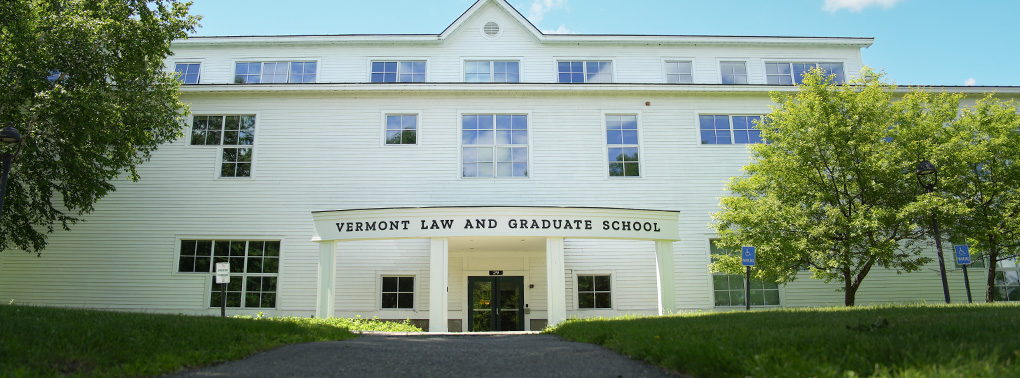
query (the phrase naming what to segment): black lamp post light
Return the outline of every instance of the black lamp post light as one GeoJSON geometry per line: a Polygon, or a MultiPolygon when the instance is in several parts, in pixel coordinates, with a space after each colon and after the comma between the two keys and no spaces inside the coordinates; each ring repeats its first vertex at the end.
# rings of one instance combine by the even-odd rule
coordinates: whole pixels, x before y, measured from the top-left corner
{"type": "MultiPolygon", "coordinates": [[[[916,173],[919,184],[926,190],[926,193],[932,193],[938,182],[938,171],[934,164],[925,159],[918,163],[916,173]]],[[[950,303],[950,298],[940,234],[936,213],[933,210],[932,217],[932,228],[936,245],[943,290],[946,304],[950,303]]]]}
{"type": "Polygon", "coordinates": [[[2,216],[5,195],[9,172],[14,158],[20,151],[22,138],[19,132],[14,128],[10,126],[5,126],[0,132],[0,142],[9,146],[17,144],[19,148],[13,153],[7,151],[2,156],[2,177],[0,177],[0,216],[2,216]]]}

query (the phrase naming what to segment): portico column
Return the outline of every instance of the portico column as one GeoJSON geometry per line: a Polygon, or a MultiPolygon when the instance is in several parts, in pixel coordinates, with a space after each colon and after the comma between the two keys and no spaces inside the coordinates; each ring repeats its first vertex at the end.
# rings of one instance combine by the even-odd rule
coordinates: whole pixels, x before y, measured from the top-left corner
{"type": "Polygon", "coordinates": [[[336,272],[336,241],[327,241],[319,242],[318,278],[316,296],[316,311],[315,316],[318,318],[326,318],[334,316],[334,311],[336,272]]]}
{"type": "Polygon", "coordinates": [[[429,306],[429,332],[448,332],[448,277],[449,271],[448,248],[448,238],[431,238],[430,267],[429,306]]]}
{"type": "Polygon", "coordinates": [[[564,239],[561,237],[548,237],[546,245],[547,289],[547,308],[548,326],[554,326],[566,319],[566,310],[565,305],[566,299],[564,275],[565,271],[564,252],[564,239]]]}
{"type": "Polygon", "coordinates": [[[658,298],[658,311],[659,315],[671,314],[676,312],[675,278],[673,240],[656,240],[656,263],[658,298]]]}

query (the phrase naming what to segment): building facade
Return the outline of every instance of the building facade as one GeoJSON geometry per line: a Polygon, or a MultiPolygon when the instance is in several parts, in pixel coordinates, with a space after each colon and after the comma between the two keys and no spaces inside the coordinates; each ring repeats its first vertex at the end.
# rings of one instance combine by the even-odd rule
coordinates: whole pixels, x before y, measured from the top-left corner
{"type": "MultiPolygon", "coordinates": [[[[74,231],[54,233],[42,258],[16,252],[0,253],[0,297],[18,303],[216,315],[223,297],[213,278],[214,262],[229,262],[231,279],[225,290],[229,313],[412,319],[436,331],[536,330],[565,318],[739,308],[745,299],[742,278],[713,274],[708,270],[715,234],[709,225],[727,181],[748,161],[747,144],[761,142],[752,122],[770,111],[769,91],[793,91],[801,73],[816,66],[847,81],[863,68],[861,50],[874,42],[869,38],[585,35],[544,35],[503,0],[479,0],[439,35],[367,35],[196,37],[175,42],[166,69],[181,73],[183,100],[191,105],[184,137],[161,147],[140,169],[140,182],[122,181],[74,231]]],[[[937,266],[910,275],[874,270],[859,290],[857,304],[941,301],[942,293],[937,266]]],[[[842,305],[838,286],[804,278],[785,286],[752,281],[751,300],[755,307],[842,305]]],[[[965,298],[961,272],[950,272],[952,297],[965,298]]],[[[1004,272],[1003,285],[1016,287],[1016,264],[1004,272]]],[[[973,98],[994,88],[965,88],[973,98]]],[[[1016,88],[997,88],[1000,94],[1017,97],[1016,88]]]]}

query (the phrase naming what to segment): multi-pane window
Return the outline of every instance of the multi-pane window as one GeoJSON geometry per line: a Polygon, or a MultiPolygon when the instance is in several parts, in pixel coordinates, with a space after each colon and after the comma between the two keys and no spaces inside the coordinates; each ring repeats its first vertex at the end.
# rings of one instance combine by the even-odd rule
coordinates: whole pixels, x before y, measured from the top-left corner
{"type": "Polygon", "coordinates": [[[235,64],[235,83],[315,83],[317,62],[241,62],[235,64]]]}
{"type": "Polygon", "coordinates": [[[756,122],[761,122],[761,116],[714,115],[701,115],[699,118],[701,141],[702,144],[739,144],[762,143],[760,132],[756,127],[756,122]]]}
{"type": "Polygon", "coordinates": [[[693,83],[692,65],[692,61],[668,61],[665,63],[666,73],[666,83],[693,83]]]}
{"type": "MultiPolygon", "coordinates": [[[[729,275],[716,273],[712,275],[715,306],[745,306],[745,275],[729,275]]],[[[778,283],[752,278],[750,282],[750,304],[758,306],[780,306],[780,297],[778,283]]],[[[728,250],[718,248],[712,242],[710,249],[712,255],[726,255],[733,253],[728,250]]]]}
{"type": "Polygon", "coordinates": [[[511,82],[515,83],[520,81],[520,69],[518,61],[465,61],[465,82],[511,82]]]}
{"type": "Polygon", "coordinates": [[[389,145],[408,144],[416,144],[417,124],[417,115],[411,114],[409,115],[386,115],[386,137],[385,144],[389,145]]]}
{"type": "Polygon", "coordinates": [[[612,309],[611,275],[577,275],[578,309],[612,309]]]}
{"type": "Polygon", "coordinates": [[[558,64],[558,82],[563,83],[610,83],[613,81],[612,76],[612,61],[560,61],[558,64]]]}
{"type": "MultiPolygon", "coordinates": [[[[180,246],[178,272],[187,273],[210,273],[217,262],[228,262],[230,269],[230,280],[226,288],[226,307],[249,308],[276,308],[276,296],[279,267],[280,241],[214,240],[182,240],[180,246]]],[[[211,277],[213,283],[210,293],[210,307],[220,307],[222,300],[220,285],[215,283],[215,277],[211,277]]]]}
{"type": "Polygon", "coordinates": [[[746,63],[741,61],[725,61],[720,63],[721,74],[722,80],[722,84],[748,84],[748,79],[746,67],[746,63]]]}
{"type": "Polygon", "coordinates": [[[426,61],[376,61],[372,63],[371,82],[426,82],[426,61]]]}
{"type": "Polygon", "coordinates": [[[528,120],[526,115],[503,114],[462,115],[462,177],[528,177],[528,120]]]}
{"type": "Polygon", "coordinates": [[[220,171],[220,177],[250,177],[252,168],[255,125],[255,115],[203,116],[194,116],[191,138],[191,145],[210,145],[221,146],[220,171]]]}
{"type": "Polygon", "coordinates": [[[609,176],[634,177],[640,176],[637,119],[637,115],[606,115],[607,139],[608,156],[609,176]]]}
{"type": "Polygon", "coordinates": [[[994,296],[996,301],[1020,301],[1020,261],[1016,258],[1009,258],[999,262],[999,266],[996,273],[994,283],[994,296]]]}
{"type": "Polygon", "coordinates": [[[414,309],[414,276],[384,276],[382,279],[381,302],[381,308],[386,309],[414,309]]]}
{"type": "Polygon", "coordinates": [[[177,63],[175,66],[175,70],[178,80],[183,84],[199,84],[200,63],[177,63]]]}
{"type": "Polygon", "coordinates": [[[768,84],[785,85],[801,84],[803,81],[803,75],[812,69],[817,68],[821,70],[826,76],[833,75],[836,83],[845,83],[845,77],[842,63],[794,63],[782,62],[780,63],[766,63],[766,76],[768,84]]]}

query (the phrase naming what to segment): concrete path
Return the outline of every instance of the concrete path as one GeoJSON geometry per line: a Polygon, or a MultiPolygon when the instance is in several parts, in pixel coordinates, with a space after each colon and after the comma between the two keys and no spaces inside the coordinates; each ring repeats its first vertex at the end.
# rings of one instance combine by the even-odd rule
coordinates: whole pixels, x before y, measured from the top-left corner
{"type": "Polygon", "coordinates": [[[657,367],[632,360],[600,346],[565,341],[556,336],[531,334],[443,335],[400,335],[367,334],[352,340],[291,345],[264,352],[242,360],[173,375],[169,377],[453,377],[603,377],[616,378],[639,377],[677,377],[657,367]]]}

